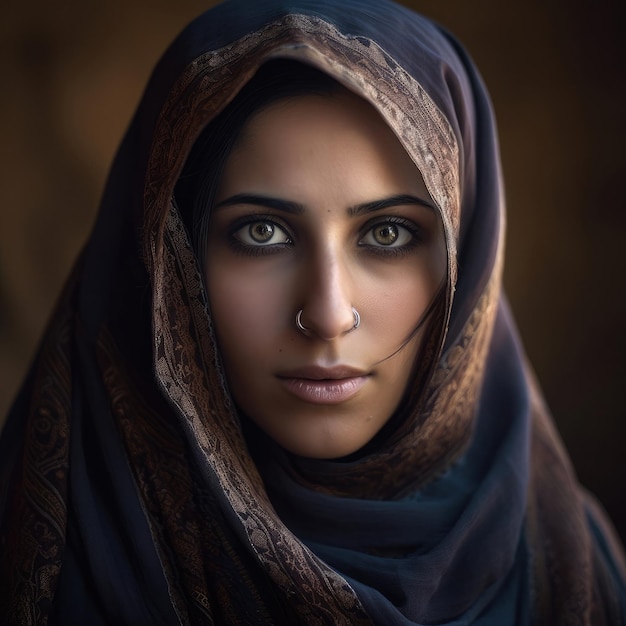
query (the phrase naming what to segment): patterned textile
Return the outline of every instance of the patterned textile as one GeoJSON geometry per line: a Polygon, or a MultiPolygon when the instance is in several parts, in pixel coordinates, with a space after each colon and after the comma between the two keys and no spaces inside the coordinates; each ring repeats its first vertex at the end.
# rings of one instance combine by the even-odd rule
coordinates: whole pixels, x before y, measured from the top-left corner
{"type": "Polygon", "coordinates": [[[159,63],[116,158],[94,230],[70,278],[0,439],[0,622],[4,624],[616,624],[626,623],[626,569],[621,549],[597,504],[580,488],[521,349],[501,289],[504,225],[504,205],[496,132],[490,103],[477,71],[459,44],[437,25],[388,0],[229,0],[199,17],[176,40],[159,63]],[[239,418],[229,396],[215,345],[203,279],[185,227],[171,196],[193,142],[266,60],[285,57],[317,67],[372,104],[397,136],[421,174],[444,225],[448,266],[446,290],[428,346],[434,366],[412,386],[390,429],[366,453],[348,462],[296,459],[239,418]]]}

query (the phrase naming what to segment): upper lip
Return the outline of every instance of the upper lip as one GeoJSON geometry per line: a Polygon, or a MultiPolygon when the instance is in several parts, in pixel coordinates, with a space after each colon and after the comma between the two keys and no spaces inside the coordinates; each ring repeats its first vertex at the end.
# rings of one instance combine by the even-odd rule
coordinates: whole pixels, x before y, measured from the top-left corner
{"type": "Polygon", "coordinates": [[[326,367],[317,365],[309,365],[298,367],[277,373],[277,376],[281,378],[295,378],[315,380],[336,380],[353,378],[365,376],[369,373],[360,369],[345,365],[338,365],[330,367],[326,367]]]}

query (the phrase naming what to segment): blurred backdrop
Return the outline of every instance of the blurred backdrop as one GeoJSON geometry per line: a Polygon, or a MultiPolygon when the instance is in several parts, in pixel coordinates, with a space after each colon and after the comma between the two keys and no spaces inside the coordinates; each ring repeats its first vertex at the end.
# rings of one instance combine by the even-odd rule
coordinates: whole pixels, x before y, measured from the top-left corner
{"type": "MultiPolygon", "coordinates": [[[[492,95],[499,126],[508,205],[506,288],[529,356],[580,477],[608,509],[622,537],[626,539],[626,409],[623,396],[626,385],[626,165],[626,4],[621,0],[527,0],[523,3],[495,3],[491,0],[404,0],[405,4],[436,19],[463,40],[481,70],[492,95]]],[[[156,61],[168,43],[189,20],[214,3],[209,0],[109,0],[105,2],[26,0],[5,5],[0,26],[0,70],[3,86],[0,102],[0,203],[0,423],[22,379],[62,283],[92,225],[110,162],[156,61]]]]}

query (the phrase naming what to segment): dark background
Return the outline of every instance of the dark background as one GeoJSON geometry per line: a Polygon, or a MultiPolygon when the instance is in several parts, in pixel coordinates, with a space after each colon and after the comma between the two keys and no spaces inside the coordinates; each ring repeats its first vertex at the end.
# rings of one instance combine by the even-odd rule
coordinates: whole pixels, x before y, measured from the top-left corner
{"type": "MultiPolygon", "coordinates": [[[[622,537],[626,539],[626,449],[626,410],[623,399],[626,386],[626,280],[626,156],[626,23],[623,0],[527,0],[523,3],[497,3],[492,0],[404,0],[406,4],[436,19],[463,40],[479,67],[491,92],[499,125],[508,204],[507,262],[504,281],[527,351],[581,479],[600,499],[609,511],[622,537]]],[[[156,60],[173,37],[195,15],[215,3],[195,0],[111,0],[104,2],[26,0],[5,5],[0,26],[0,138],[0,198],[2,214],[0,233],[0,422],[14,396],[63,281],[92,224],[109,164],[156,60]]]]}

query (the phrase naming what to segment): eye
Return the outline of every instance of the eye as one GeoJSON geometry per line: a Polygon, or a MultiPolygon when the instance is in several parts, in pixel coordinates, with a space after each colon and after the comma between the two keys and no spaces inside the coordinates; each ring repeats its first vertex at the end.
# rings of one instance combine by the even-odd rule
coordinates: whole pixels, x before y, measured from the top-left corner
{"type": "Polygon", "coordinates": [[[279,244],[286,244],[292,242],[286,231],[277,224],[269,220],[264,219],[250,222],[239,228],[233,232],[233,237],[245,245],[256,246],[261,246],[279,244]]]}
{"type": "Polygon", "coordinates": [[[378,223],[369,229],[359,242],[360,245],[390,247],[402,247],[411,243],[415,237],[414,233],[405,226],[389,221],[378,223]]]}

